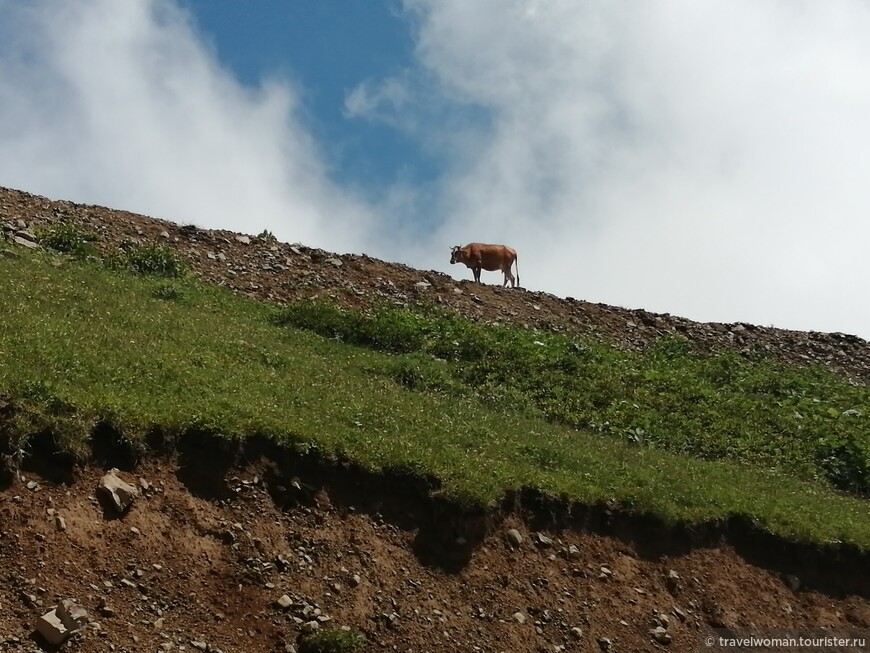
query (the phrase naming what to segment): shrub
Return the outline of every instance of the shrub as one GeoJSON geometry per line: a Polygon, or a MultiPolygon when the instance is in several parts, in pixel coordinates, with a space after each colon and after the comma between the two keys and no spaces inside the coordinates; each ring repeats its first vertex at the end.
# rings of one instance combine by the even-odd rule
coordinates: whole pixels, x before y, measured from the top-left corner
{"type": "Polygon", "coordinates": [[[278,324],[312,331],[327,338],[337,338],[347,343],[364,346],[393,353],[407,353],[420,350],[422,346],[422,335],[418,325],[419,316],[408,311],[381,310],[373,316],[368,316],[356,311],[348,311],[321,300],[303,300],[289,305],[281,311],[277,319],[278,324]]]}
{"type": "Polygon", "coordinates": [[[688,357],[691,352],[691,344],[688,339],[680,335],[666,335],[661,337],[645,350],[647,357],[655,360],[672,362],[683,360],[688,357]]]}
{"type": "Polygon", "coordinates": [[[88,244],[98,240],[98,236],[81,228],[74,224],[65,221],[37,231],[36,235],[41,245],[59,252],[85,257],[90,251],[88,244]]]}
{"type": "Polygon", "coordinates": [[[351,629],[329,628],[310,635],[302,636],[299,641],[299,653],[352,653],[361,649],[368,642],[359,630],[351,629]]]}
{"type": "Polygon", "coordinates": [[[441,359],[473,361],[499,355],[510,349],[503,340],[510,337],[510,330],[499,331],[490,326],[477,324],[447,311],[424,314],[405,309],[382,308],[369,315],[356,311],[346,310],[322,300],[304,300],[288,305],[277,318],[278,324],[309,330],[324,336],[390,353],[424,352],[441,359]]]}
{"type": "Polygon", "coordinates": [[[126,240],[121,244],[118,252],[107,260],[107,264],[111,267],[127,269],[138,274],[175,278],[183,276],[184,272],[184,265],[172,249],[164,245],[139,245],[126,240]]]}
{"type": "Polygon", "coordinates": [[[328,338],[339,338],[346,341],[354,333],[361,320],[358,314],[345,311],[334,305],[320,300],[315,299],[299,301],[289,304],[277,315],[276,322],[282,326],[288,326],[308,330],[328,338]]]}
{"type": "Polygon", "coordinates": [[[182,295],[181,289],[177,286],[171,283],[166,283],[156,286],[152,291],[152,297],[162,300],[173,301],[181,299],[182,295]]]}
{"type": "Polygon", "coordinates": [[[839,438],[826,438],[819,443],[817,450],[820,466],[825,472],[832,485],[842,490],[865,496],[870,496],[870,444],[864,438],[853,433],[849,433],[839,438]]]}
{"type": "Polygon", "coordinates": [[[391,376],[399,384],[412,390],[423,391],[441,391],[456,395],[461,394],[466,394],[464,385],[455,379],[448,364],[444,361],[440,361],[426,354],[412,353],[397,358],[391,362],[391,376]]]}
{"type": "Polygon", "coordinates": [[[394,353],[407,353],[423,350],[423,341],[424,323],[420,316],[410,311],[381,310],[375,313],[374,317],[363,321],[360,327],[360,343],[382,351],[394,353]]]}

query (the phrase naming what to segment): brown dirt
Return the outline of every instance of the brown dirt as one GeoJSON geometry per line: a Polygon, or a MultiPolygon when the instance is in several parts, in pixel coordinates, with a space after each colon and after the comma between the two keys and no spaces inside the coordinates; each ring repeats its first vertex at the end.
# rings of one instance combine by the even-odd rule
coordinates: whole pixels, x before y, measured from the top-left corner
{"type": "MultiPolygon", "coordinates": [[[[100,461],[79,468],[45,450],[16,473],[0,479],[0,651],[32,651],[39,645],[32,637],[36,619],[63,598],[75,599],[88,610],[92,623],[67,646],[80,652],[197,650],[191,642],[204,642],[208,650],[265,652],[292,650],[305,621],[328,616],[321,627],[351,625],[367,635],[370,650],[446,651],[599,651],[601,638],[611,639],[613,651],[656,650],[650,631],[665,614],[673,651],[696,650],[699,633],[711,627],[829,627],[870,629],[870,564],[866,555],[850,550],[801,548],[762,535],[737,522],[694,531],[669,529],[599,507],[558,506],[527,493],[508,498],[501,510],[485,515],[468,514],[430,498],[419,479],[371,477],[344,463],[301,459],[262,443],[227,452],[209,441],[191,441],[178,452],[161,451],[138,463],[109,446],[100,461]],[[106,514],[94,495],[98,480],[108,466],[119,466],[126,480],[146,479],[148,488],[122,519],[106,514]],[[518,547],[509,544],[506,532],[514,527],[524,538],[518,547]],[[293,602],[287,611],[274,604],[285,593],[293,602]],[[207,461],[196,455],[204,446],[214,453],[207,461]],[[800,579],[800,588],[789,587],[788,573],[800,579]]],[[[110,248],[126,237],[174,246],[199,277],[272,302],[327,294],[348,305],[371,307],[383,302],[438,302],[472,317],[594,335],[626,348],[642,348],[664,333],[684,333],[701,351],[733,346],[744,351],[764,350],[795,362],[820,362],[858,382],[870,376],[867,342],[851,336],[784,331],[744,325],[714,325],[551,296],[455,281],[449,277],[355,255],[340,255],[251,237],[247,245],[230,232],[206,231],[104,208],[78,205],[0,189],[0,221],[8,237],[65,218],[101,234],[100,248],[110,248]]]]}

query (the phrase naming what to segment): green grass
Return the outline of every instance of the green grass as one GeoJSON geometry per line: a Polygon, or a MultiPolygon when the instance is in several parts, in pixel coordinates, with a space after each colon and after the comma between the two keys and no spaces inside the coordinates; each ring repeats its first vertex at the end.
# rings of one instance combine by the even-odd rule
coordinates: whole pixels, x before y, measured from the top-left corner
{"type": "Polygon", "coordinates": [[[128,241],[122,242],[117,251],[105,261],[107,266],[119,270],[124,270],[143,275],[150,275],[171,278],[184,277],[185,267],[174,251],[166,245],[141,245],[128,241]]]}
{"type": "Polygon", "coordinates": [[[619,351],[605,345],[557,334],[538,333],[514,327],[479,324],[436,308],[420,311],[384,308],[369,315],[320,302],[302,301],[285,308],[277,322],[386,352],[406,354],[395,359],[391,375],[405,387],[474,396],[491,404],[503,403],[534,410],[553,422],[639,444],[647,444],[704,459],[727,459],[763,467],[773,467],[804,479],[824,479],[840,489],[870,497],[870,391],[852,385],[825,369],[788,366],[759,356],[747,358],[731,350],[708,356],[692,355],[688,341],[679,337],[664,337],[641,354],[619,351]]]}
{"type": "MultiPolygon", "coordinates": [[[[23,450],[31,434],[51,428],[70,451],[86,456],[92,427],[107,422],[135,443],[153,428],[182,436],[189,430],[213,432],[234,439],[263,434],[294,447],[344,455],[373,470],[397,469],[434,475],[442,481],[441,493],[467,505],[493,505],[511,488],[530,487],[581,502],[616,501],[626,509],[653,514],[670,522],[697,522],[743,515],[769,531],[800,541],[847,542],[870,548],[870,521],[867,501],[837,492],[810,461],[792,470],[773,456],[756,459],[708,460],[657,443],[647,435],[632,439],[623,433],[559,416],[537,397],[524,399],[546,368],[527,367],[530,355],[546,358],[561,345],[540,335],[485,330],[436,350],[442,360],[433,359],[426,338],[413,347],[391,346],[400,356],[286,326],[288,313],[190,280],[137,276],[73,260],[55,268],[44,254],[0,259],[0,391],[20,409],[0,426],[0,438],[23,450]],[[480,363],[500,356],[502,338],[516,338],[516,352],[506,354],[512,373],[492,378],[474,376],[480,363]],[[531,381],[508,382],[529,373],[531,381]]],[[[611,361],[625,356],[596,345],[571,343],[579,362],[604,356],[598,382],[612,398],[608,410],[639,398],[620,399],[626,372],[611,361]]],[[[708,364],[685,353],[664,351],[649,355],[699,367],[689,378],[702,374],[708,364]]],[[[400,324],[388,338],[398,339],[402,320],[441,320],[444,316],[390,316],[400,324]]],[[[591,373],[566,368],[565,377],[591,373]]],[[[646,414],[661,410],[651,399],[646,414]]],[[[645,434],[654,430],[647,424],[638,424],[645,434]]],[[[636,380],[650,369],[627,375],[636,380]]],[[[835,405],[845,410],[860,404],[835,405]]]]}
{"type": "Polygon", "coordinates": [[[299,653],[350,653],[361,650],[368,642],[358,630],[345,630],[338,628],[328,628],[311,635],[302,637],[299,642],[299,653]]]}
{"type": "Polygon", "coordinates": [[[56,251],[80,257],[84,257],[93,252],[89,244],[98,240],[98,236],[71,223],[60,222],[39,230],[36,234],[42,246],[56,251]]]}

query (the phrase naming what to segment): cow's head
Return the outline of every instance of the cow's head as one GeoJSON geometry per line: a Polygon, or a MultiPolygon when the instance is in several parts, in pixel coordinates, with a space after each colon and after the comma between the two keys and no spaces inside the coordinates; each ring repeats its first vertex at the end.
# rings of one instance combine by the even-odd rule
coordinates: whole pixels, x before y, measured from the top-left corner
{"type": "Polygon", "coordinates": [[[451,256],[450,263],[454,264],[458,262],[462,262],[464,253],[460,246],[453,246],[451,249],[451,256]]]}

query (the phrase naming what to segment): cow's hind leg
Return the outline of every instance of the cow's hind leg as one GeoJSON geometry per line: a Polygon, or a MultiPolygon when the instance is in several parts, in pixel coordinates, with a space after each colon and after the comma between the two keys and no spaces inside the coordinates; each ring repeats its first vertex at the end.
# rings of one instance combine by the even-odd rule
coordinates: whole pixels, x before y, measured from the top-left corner
{"type": "Polygon", "coordinates": [[[515,282],[514,277],[509,268],[503,269],[504,277],[503,287],[506,287],[509,280],[512,288],[515,287],[515,282]]]}

